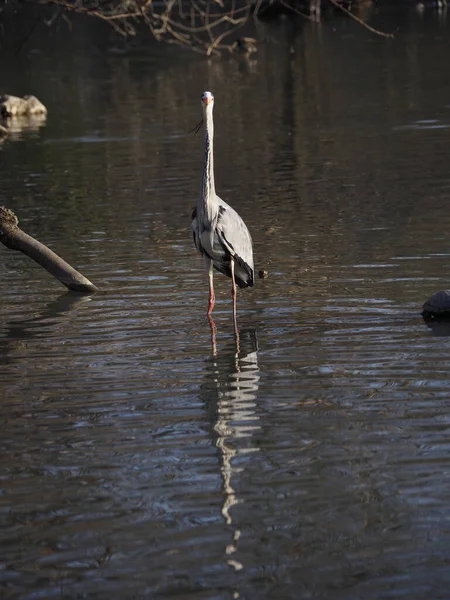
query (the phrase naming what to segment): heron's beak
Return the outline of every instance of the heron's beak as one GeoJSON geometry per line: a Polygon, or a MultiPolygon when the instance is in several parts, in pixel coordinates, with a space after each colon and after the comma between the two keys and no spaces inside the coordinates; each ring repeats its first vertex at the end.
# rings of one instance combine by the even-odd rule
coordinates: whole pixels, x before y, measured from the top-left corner
{"type": "Polygon", "coordinates": [[[212,103],[213,102],[213,98],[209,97],[206,97],[202,100],[205,105],[206,106],[212,103]]]}

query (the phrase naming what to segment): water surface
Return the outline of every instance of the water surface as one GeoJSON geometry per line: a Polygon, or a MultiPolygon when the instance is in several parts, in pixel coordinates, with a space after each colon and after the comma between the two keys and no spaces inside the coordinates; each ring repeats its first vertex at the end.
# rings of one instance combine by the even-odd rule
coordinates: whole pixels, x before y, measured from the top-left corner
{"type": "MultiPolygon", "coordinates": [[[[449,32],[445,19],[405,14],[394,40],[381,39],[341,19],[322,26],[271,25],[255,59],[211,60],[159,48],[125,57],[104,53],[107,34],[90,25],[69,36],[63,31],[31,39],[25,51],[12,55],[3,77],[8,93],[34,92],[49,108],[48,122],[17,131],[1,145],[2,202],[17,213],[24,230],[42,240],[102,288],[102,293],[86,297],[70,294],[27,258],[0,247],[0,512],[0,595],[4,598],[134,598],[231,599],[244,598],[407,599],[447,598],[449,567],[449,330],[427,327],[420,315],[421,305],[432,292],[449,287],[450,179],[448,161],[450,110],[449,32]],[[189,226],[201,179],[202,138],[188,133],[200,118],[200,94],[207,88],[215,92],[217,191],[241,213],[254,238],[256,269],[267,269],[269,276],[238,296],[240,343],[237,349],[232,327],[229,279],[217,275],[217,352],[214,356],[206,318],[207,282],[201,258],[195,253],[189,226]]],[[[375,24],[393,31],[401,19],[396,13],[382,13],[375,24]]]]}

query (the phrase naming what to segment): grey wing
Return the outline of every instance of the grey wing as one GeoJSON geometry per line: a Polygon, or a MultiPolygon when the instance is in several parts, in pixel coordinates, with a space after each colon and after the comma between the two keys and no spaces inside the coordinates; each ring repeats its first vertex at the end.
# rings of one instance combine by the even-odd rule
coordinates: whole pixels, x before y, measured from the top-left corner
{"type": "Polygon", "coordinates": [[[216,226],[216,230],[219,243],[224,247],[234,259],[235,263],[235,272],[238,283],[242,283],[242,287],[253,286],[254,282],[253,246],[251,236],[249,231],[243,220],[233,208],[217,197],[219,204],[219,214],[216,226]]]}

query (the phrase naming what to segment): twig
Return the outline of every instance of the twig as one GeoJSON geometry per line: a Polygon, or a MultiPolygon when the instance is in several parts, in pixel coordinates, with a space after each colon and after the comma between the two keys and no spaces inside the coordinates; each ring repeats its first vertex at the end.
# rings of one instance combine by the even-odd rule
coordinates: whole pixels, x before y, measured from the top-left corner
{"type": "Polygon", "coordinates": [[[257,0],[257,3],[254,10],[253,15],[256,18],[258,15],[263,0],[257,0]]]}
{"type": "MultiPolygon", "coordinates": [[[[248,14],[247,16],[240,19],[241,22],[234,25],[236,25],[232,30],[226,31],[216,37],[214,41],[207,50],[207,56],[210,56],[211,54],[222,41],[227,36],[235,33],[237,29],[242,28],[246,23],[248,18],[248,14]]],[[[250,11],[250,6],[249,9],[250,11]]]]}
{"type": "Polygon", "coordinates": [[[373,33],[380,36],[387,38],[393,39],[394,35],[391,33],[386,33],[379,30],[373,28],[366,23],[366,22],[359,18],[350,11],[343,6],[336,0],[328,0],[331,4],[342,11],[361,25],[373,33]]]}
{"type": "Polygon", "coordinates": [[[287,8],[293,12],[303,17],[308,20],[313,21],[315,20],[311,17],[312,16],[306,14],[295,8],[283,0],[279,0],[281,5],[287,8]]]}
{"type": "Polygon", "coordinates": [[[34,32],[36,28],[42,20],[42,18],[39,14],[37,17],[30,28],[29,32],[27,34],[20,44],[16,52],[16,56],[18,56],[21,52],[31,37],[34,32]]]}

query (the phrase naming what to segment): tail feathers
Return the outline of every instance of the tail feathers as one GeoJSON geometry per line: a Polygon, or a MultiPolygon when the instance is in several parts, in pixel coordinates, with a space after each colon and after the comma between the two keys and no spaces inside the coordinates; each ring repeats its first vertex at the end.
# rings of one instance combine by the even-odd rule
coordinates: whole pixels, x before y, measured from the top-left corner
{"type": "MultiPolygon", "coordinates": [[[[245,263],[236,259],[235,274],[235,281],[239,288],[254,287],[254,273],[252,269],[245,263]]],[[[213,264],[215,269],[220,272],[231,278],[231,272],[230,265],[229,261],[226,263],[220,263],[214,262],[213,264]]]]}

